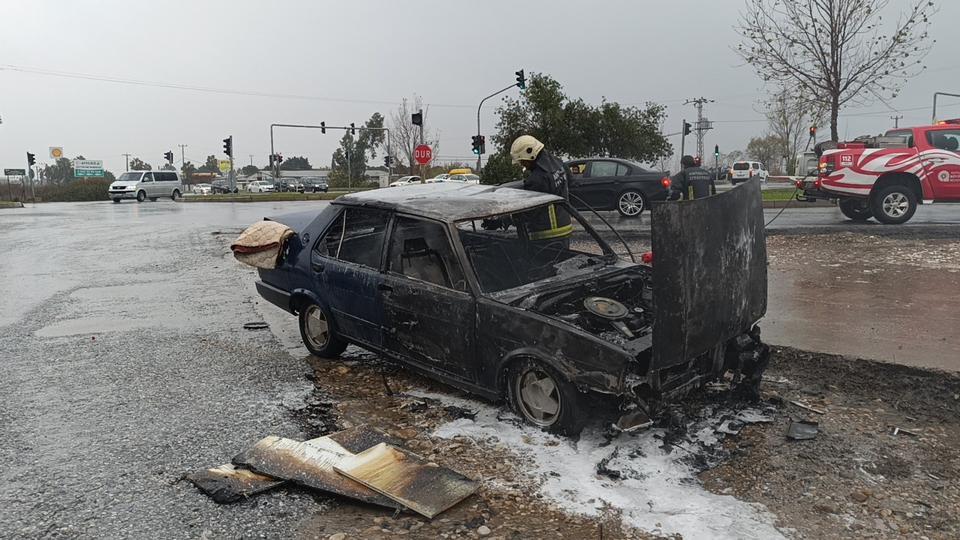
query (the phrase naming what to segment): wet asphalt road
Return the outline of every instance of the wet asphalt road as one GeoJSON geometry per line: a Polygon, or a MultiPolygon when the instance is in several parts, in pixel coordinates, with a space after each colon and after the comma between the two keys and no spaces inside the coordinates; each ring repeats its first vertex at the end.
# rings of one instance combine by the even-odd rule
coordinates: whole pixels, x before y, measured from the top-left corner
{"type": "MultiPolygon", "coordinates": [[[[309,371],[296,347],[292,319],[283,323],[282,346],[270,332],[243,331],[242,323],[257,320],[279,321],[284,316],[275,308],[256,303],[253,272],[233,261],[225,246],[240,229],[262,217],[324,206],[323,202],[222,204],[156,202],[44,204],[0,211],[0,396],[0,537],[148,537],[152,538],[286,536],[318,505],[304,492],[282,490],[261,496],[256,504],[219,507],[178,477],[186,472],[227,462],[235,454],[264,435],[302,436],[285,409],[299,406],[313,385],[303,376],[309,371]]],[[[781,227],[850,229],[880,225],[851,225],[834,208],[789,210],[777,221],[781,227]]],[[[909,227],[917,230],[960,231],[960,206],[923,207],[909,227]]],[[[800,289],[789,295],[771,295],[770,323],[784,320],[795,326],[820,315],[797,307],[805,292],[800,289]]],[[[814,345],[827,351],[858,328],[832,324],[814,345]]],[[[646,218],[626,224],[614,217],[615,226],[649,230],[646,218]]],[[[903,356],[884,360],[919,363],[903,356]]],[[[847,310],[852,321],[862,311],[847,310]]],[[[870,301],[868,295],[850,301],[870,301]]]]}

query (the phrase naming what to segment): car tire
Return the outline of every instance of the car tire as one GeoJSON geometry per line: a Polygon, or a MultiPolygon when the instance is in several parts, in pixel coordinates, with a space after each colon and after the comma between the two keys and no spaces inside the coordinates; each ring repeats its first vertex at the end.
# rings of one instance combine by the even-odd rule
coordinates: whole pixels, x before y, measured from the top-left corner
{"type": "Polygon", "coordinates": [[[870,203],[866,199],[848,198],[840,199],[838,206],[842,213],[848,218],[854,221],[860,222],[864,222],[870,219],[873,215],[870,203]]]}
{"type": "Polygon", "coordinates": [[[153,202],[155,202],[159,199],[156,197],[150,197],[150,201],[153,202]]]}
{"type": "Polygon", "coordinates": [[[136,200],[141,203],[145,201],[146,199],[146,195],[144,191],[139,191],[137,194],[136,200]]]}
{"type": "Polygon", "coordinates": [[[901,224],[907,222],[915,213],[918,205],[917,198],[912,189],[904,185],[894,184],[875,190],[870,196],[870,204],[873,215],[880,222],[886,224],[901,224]]]}
{"type": "Polygon", "coordinates": [[[524,359],[512,365],[508,373],[507,392],[510,405],[515,412],[527,422],[547,431],[573,436],[579,435],[587,421],[588,416],[584,413],[582,405],[584,397],[575,386],[562,377],[556,370],[538,361],[530,359],[524,359]]]}
{"type": "Polygon", "coordinates": [[[299,312],[299,326],[302,340],[306,348],[315,356],[326,358],[334,358],[338,356],[345,350],[347,343],[338,337],[333,330],[327,311],[320,306],[311,302],[304,306],[299,312]]]}
{"type": "Polygon", "coordinates": [[[617,198],[615,206],[619,214],[624,217],[639,217],[647,207],[647,200],[645,195],[641,192],[634,190],[628,190],[621,193],[617,198]]]}
{"type": "Polygon", "coordinates": [[[121,201],[121,199],[119,198],[114,198],[112,199],[114,203],[120,203],[121,201]]]}
{"type": "Polygon", "coordinates": [[[174,190],[171,196],[171,200],[176,201],[180,198],[181,195],[179,190],[174,190]]]}

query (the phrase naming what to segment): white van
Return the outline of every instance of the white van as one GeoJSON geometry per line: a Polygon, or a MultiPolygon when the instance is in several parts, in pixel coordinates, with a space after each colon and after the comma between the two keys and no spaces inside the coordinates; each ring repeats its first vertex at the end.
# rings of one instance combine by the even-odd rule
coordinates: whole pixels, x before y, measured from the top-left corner
{"type": "Polygon", "coordinates": [[[177,200],[181,196],[183,188],[179,173],[174,171],[130,171],[124,173],[110,185],[108,193],[114,203],[118,203],[123,199],[135,199],[140,203],[149,198],[152,202],[161,197],[169,197],[173,200],[177,200]]]}
{"type": "Polygon", "coordinates": [[[730,180],[731,184],[735,185],[740,182],[744,182],[751,179],[755,176],[759,176],[761,183],[766,183],[769,173],[764,167],[762,163],[754,161],[737,161],[732,165],[730,180]]]}

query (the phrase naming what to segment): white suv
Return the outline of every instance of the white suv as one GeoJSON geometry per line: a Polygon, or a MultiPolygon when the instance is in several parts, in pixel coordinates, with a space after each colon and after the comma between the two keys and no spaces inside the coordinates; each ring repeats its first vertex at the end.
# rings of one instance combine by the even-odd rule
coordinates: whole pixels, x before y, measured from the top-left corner
{"type": "Polygon", "coordinates": [[[161,197],[169,197],[173,200],[177,200],[181,196],[183,187],[179,173],[174,171],[130,171],[124,173],[109,186],[108,195],[115,203],[119,203],[122,199],[136,199],[139,203],[149,198],[152,202],[161,197]]]}
{"type": "Polygon", "coordinates": [[[274,192],[274,186],[272,182],[265,181],[261,180],[257,180],[249,183],[247,187],[247,191],[259,193],[270,192],[274,192]]]}
{"type": "Polygon", "coordinates": [[[751,179],[755,176],[759,177],[761,182],[766,183],[769,173],[764,167],[762,163],[754,161],[739,161],[734,163],[731,169],[731,174],[730,178],[731,184],[735,185],[740,182],[744,182],[751,179]]]}

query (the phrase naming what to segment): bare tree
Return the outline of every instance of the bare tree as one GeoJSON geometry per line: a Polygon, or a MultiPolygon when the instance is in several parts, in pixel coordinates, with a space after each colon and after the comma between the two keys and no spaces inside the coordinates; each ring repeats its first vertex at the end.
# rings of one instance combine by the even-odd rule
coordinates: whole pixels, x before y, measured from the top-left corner
{"type": "Polygon", "coordinates": [[[811,127],[816,128],[822,124],[824,112],[817,104],[804,100],[795,98],[790,91],[784,88],[780,88],[766,99],[764,103],[769,132],[784,143],[780,155],[786,159],[788,174],[792,174],[795,165],[796,157],[809,140],[809,131],[811,127]]]}
{"type": "Polygon", "coordinates": [[[408,168],[408,174],[415,175],[417,166],[414,160],[414,151],[416,146],[421,143],[430,145],[436,155],[438,142],[436,135],[430,133],[427,127],[428,107],[424,108],[421,96],[414,96],[412,102],[404,98],[402,104],[390,115],[393,159],[400,165],[408,168]],[[421,141],[421,128],[412,123],[412,113],[422,111],[424,141],[421,141]]]}
{"type": "Polygon", "coordinates": [[[775,81],[785,88],[790,88],[795,97],[821,105],[829,112],[831,137],[838,140],[838,112],[845,104],[859,104],[896,97],[904,82],[924,69],[922,62],[930,48],[928,31],[931,15],[937,11],[931,0],[911,0],[894,24],[883,25],[882,12],[891,0],[748,0],[738,30],[743,38],[736,51],[767,81],[775,81]]]}

